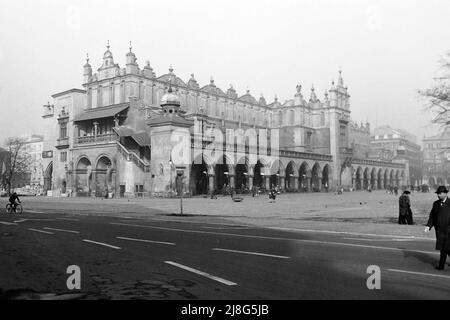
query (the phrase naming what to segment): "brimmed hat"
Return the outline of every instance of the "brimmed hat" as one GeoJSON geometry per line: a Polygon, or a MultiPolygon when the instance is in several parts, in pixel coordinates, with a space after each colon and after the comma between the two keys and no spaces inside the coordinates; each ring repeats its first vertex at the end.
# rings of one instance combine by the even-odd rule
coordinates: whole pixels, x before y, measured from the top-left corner
{"type": "Polygon", "coordinates": [[[450,191],[444,186],[439,186],[435,193],[439,194],[440,193],[447,193],[450,191]]]}
{"type": "Polygon", "coordinates": [[[402,193],[405,194],[410,194],[411,192],[407,190],[406,190],[402,193]]]}

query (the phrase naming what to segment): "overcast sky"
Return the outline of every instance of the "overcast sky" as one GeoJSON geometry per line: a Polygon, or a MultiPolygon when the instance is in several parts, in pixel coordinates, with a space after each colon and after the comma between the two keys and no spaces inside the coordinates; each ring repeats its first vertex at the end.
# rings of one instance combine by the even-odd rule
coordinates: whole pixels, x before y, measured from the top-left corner
{"type": "Polygon", "coordinates": [[[436,128],[428,124],[432,116],[423,112],[423,102],[417,93],[418,89],[429,87],[438,70],[440,57],[450,50],[450,0],[391,0],[387,1],[353,0],[263,0],[133,1],[76,1],[46,0],[36,1],[0,0],[0,143],[8,136],[29,133],[42,133],[42,106],[51,100],[51,95],[71,88],[81,88],[83,67],[87,51],[94,70],[99,67],[109,39],[115,61],[123,68],[130,40],[141,67],[149,60],[157,76],[167,73],[169,65],[173,65],[176,74],[187,82],[192,72],[201,86],[206,85],[212,75],[216,85],[225,90],[232,84],[241,96],[248,89],[257,100],[262,93],[268,102],[272,102],[276,93],[280,102],[293,98],[297,84],[302,84],[304,97],[309,98],[312,83],[320,100],[333,79],[337,80],[339,66],[351,97],[352,119],[358,122],[369,120],[372,127],[385,124],[414,133],[421,144],[422,136],[436,134],[436,128]]]}

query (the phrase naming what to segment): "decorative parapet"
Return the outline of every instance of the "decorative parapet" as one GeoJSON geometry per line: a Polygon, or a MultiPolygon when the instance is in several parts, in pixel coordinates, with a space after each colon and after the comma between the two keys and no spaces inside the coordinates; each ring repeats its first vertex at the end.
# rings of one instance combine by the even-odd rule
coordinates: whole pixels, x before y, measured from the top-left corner
{"type": "Polygon", "coordinates": [[[374,166],[379,166],[396,168],[401,169],[405,169],[405,164],[396,163],[392,162],[383,161],[375,160],[361,159],[357,159],[353,158],[352,160],[352,164],[356,164],[374,166]]]}
{"type": "Polygon", "coordinates": [[[311,160],[324,161],[331,162],[333,159],[332,155],[321,154],[305,152],[290,151],[280,150],[280,156],[283,157],[288,157],[302,159],[307,159],[311,160]]]}

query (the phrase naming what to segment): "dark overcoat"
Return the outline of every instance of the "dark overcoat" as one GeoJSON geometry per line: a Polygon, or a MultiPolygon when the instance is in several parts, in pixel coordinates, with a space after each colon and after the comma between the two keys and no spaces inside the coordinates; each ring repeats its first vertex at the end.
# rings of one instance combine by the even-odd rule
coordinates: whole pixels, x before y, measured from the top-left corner
{"type": "Polygon", "coordinates": [[[438,200],[433,203],[433,206],[428,219],[427,226],[431,228],[434,227],[436,234],[436,250],[450,251],[450,228],[449,224],[450,220],[450,199],[446,198],[446,199],[443,205],[441,205],[441,200],[438,200]]]}
{"type": "Polygon", "coordinates": [[[409,214],[410,208],[410,200],[408,196],[402,195],[399,199],[399,215],[401,216],[405,216],[409,214]]]}

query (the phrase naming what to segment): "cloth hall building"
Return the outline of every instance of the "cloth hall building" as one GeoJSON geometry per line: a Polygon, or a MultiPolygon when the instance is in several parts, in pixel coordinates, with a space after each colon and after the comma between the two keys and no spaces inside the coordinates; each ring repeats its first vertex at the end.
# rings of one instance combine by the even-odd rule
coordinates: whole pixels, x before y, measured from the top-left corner
{"type": "Polygon", "coordinates": [[[127,55],[124,69],[115,62],[108,42],[102,64],[94,74],[88,58],[84,68],[82,89],[72,89],[52,95],[53,103],[44,104],[43,118],[45,123],[43,162],[45,170],[45,191],[55,196],[106,196],[115,197],[172,194],[176,189],[177,173],[183,175],[182,183],[184,195],[194,195],[221,192],[230,187],[240,192],[254,188],[267,189],[274,186],[288,192],[312,192],[335,190],[338,186],[347,189],[383,189],[390,185],[409,185],[408,161],[400,159],[389,161],[368,159],[370,144],[370,127],[369,123],[357,125],[350,117],[350,96],[340,70],[337,83],[333,82],[322,98],[318,98],[314,88],[310,88],[309,97],[304,96],[300,84],[295,87],[292,98],[282,103],[276,98],[269,104],[262,95],[257,99],[248,91],[240,96],[232,86],[224,91],[211,80],[209,84],[201,86],[192,75],[186,82],[178,77],[171,66],[168,73],[157,76],[148,61],[141,69],[131,47],[127,55]],[[194,154],[194,148],[207,148],[215,140],[207,134],[213,128],[225,133],[228,129],[278,132],[267,136],[258,134],[256,151],[243,141],[224,141],[223,145],[232,146],[217,160],[202,153],[194,154]],[[192,149],[192,162],[181,168],[171,160],[171,133],[181,128],[192,149]],[[276,157],[260,157],[260,150],[276,145],[276,157]],[[258,161],[249,161],[251,154],[255,155],[258,161]]]}

